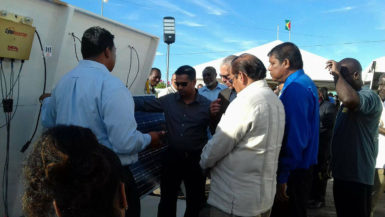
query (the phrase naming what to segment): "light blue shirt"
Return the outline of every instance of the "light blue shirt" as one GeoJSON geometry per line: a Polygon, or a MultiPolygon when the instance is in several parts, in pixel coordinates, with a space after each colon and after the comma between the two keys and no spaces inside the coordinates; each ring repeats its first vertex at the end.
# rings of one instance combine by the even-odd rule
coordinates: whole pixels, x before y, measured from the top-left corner
{"type": "Polygon", "coordinates": [[[137,131],[137,124],[134,115],[134,103],[133,98],[130,92],[118,78],[112,75],[104,65],[94,61],[86,60],[81,60],[78,66],[63,76],[56,86],[52,93],[51,97],[44,99],[42,110],[42,125],[47,128],[59,125],[75,125],[83,127],[90,128],[97,138],[99,142],[114,151],[119,157],[123,165],[133,164],[138,158],[137,153],[145,148],[151,141],[151,136],[137,131]]]}
{"type": "Polygon", "coordinates": [[[218,85],[212,90],[208,89],[207,86],[201,87],[203,88],[198,89],[199,94],[200,94],[205,97],[211,101],[213,101],[217,99],[218,97],[218,95],[222,90],[227,88],[227,86],[220,83],[218,83],[218,85]]]}

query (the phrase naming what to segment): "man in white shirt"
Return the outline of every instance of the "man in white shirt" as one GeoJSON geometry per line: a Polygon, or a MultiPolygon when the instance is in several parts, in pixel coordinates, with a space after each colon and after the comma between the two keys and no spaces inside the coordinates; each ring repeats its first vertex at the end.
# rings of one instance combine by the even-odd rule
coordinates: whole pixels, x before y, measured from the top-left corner
{"type": "Polygon", "coordinates": [[[245,216],[269,216],[274,199],[276,188],[276,172],[278,164],[278,159],[284,131],[285,119],[285,113],[282,103],[269,87],[265,79],[266,75],[266,68],[258,58],[250,54],[243,54],[232,60],[230,78],[237,93],[237,96],[224,113],[216,129],[214,136],[205,146],[201,155],[200,165],[204,169],[211,168],[211,190],[209,195],[208,202],[211,206],[210,211],[210,217],[245,216]]]}
{"type": "Polygon", "coordinates": [[[384,172],[385,166],[385,102],[384,104],[385,98],[385,75],[383,75],[379,78],[378,87],[378,93],[380,97],[383,102],[383,108],[380,120],[379,127],[378,149],[378,153],[376,161],[376,167],[374,183],[372,197],[372,205],[371,216],[373,216],[377,202],[379,198],[384,191],[385,187],[385,176],[384,172]]]}
{"type": "Polygon", "coordinates": [[[203,87],[198,89],[199,94],[203,95],[205,97],[211,101],[213,101],[217,99],[218,95],[222,90],[227,88],[228,87],[224,85],[219,83],[216,79],[217,75],[215,68],[211,66],[207,66],[203,71],[202,74],[203,80],[206,86],[203,87]]]}
{"type": "Polygon", "coordinates": [[[158,98],[159,98],[166,95],[171,93],[175,93],[177,92],[177,88],[175,84],[176,75],[174,73],[172,76],[171,82],[171,86],[163,89],[158,93],[158,98]]]}

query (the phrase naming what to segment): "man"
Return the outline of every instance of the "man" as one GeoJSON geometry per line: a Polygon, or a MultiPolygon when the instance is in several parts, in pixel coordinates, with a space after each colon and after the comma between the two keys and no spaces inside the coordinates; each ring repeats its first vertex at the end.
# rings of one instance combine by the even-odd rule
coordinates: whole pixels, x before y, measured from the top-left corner
{"type": "Polygon", "coordinates": [[[285,42],[275,47],[268,53],[270,65],[269,70],[273,80],[283,84],[283,88],[279,97],[284,105],[286,121],[285,124],[285,132],[279,159],[277,175],[277,191],[276,200],[273,209],[272,216],[279,216],[302,217],[307,216],[306,209],[308,196],[310,189],[312,174],[312,165],[316,164],[317,160],[319,129],[319,111],[318,92],[313,82],[304,72],[302,58],[300,51],[296,45],[289,42],[285,42]],[[283,207],[288,207],[289,210],[284,210],[283,207]]]}
{"type": "Polygon", "coordinates": [[[161,79],[161,73],[160,69],[156,68],[152,68],[150,74],[150,75],[146,82],[145,90],[145,94],[154,94],[156,95],[157,93],[155,89],[156,86],[156,84],[157,86],[161,79]]]}
{"type": "Polygon", "coordinates": [[[159,92],[158,97],[161,97],[171,93],[175,93],[177,92],[177,88],[175,84],[175,81],[176,77],[175,72],[172,76],[171,82],[171,86],[164,89],[159,92]]]}
{"type": "Polygon", "coordinates": [[[319,108],[320,122],[319,139],[318,160],[317,165],[314,166],[313,175],[312,185],[311,189],[310,200],[308,204],[308,208],[317,209],[325,206],[325,199],[327,184],[329,177],[329,169],[331,150],[331,143],[332,133],[334,125],[336,113],[336,109],[334,104],[329,101],[328,90],[325,86],[318,89],[319,99],[320,104],[319,108]]]}
{"type": "Polygon", "coordinates": [[[211,168],[211,187],[208,202],[212,207],[210,211],[210,216],[220,217],[241,216],[269,216],[274,199],[276,182],[275,177],[279,152],[283,136],[285,115],[283,105],[267,84],[265,79],[266,69],[261,61],[256,57],[250,54],[243,54],[233,60],[230,78],[233,82],[233,86],[239,95],[229,106],[219,122],[216,132],[213,137],[205,146],[202,153],[200,164],[203,169],[211,168]]]}
{"type": "Polygon", "coordinates": [[[361,74],[362,68],[360,64],[357,60],[350,58],[346,58],[338,63],[332,60],[327,62],[327,67],[331,72],[335,80],[337,93],[342,103],[337,117],[332,144],[332,169],[334,180],[334,184],[333,188],[336,208],[338,216],[370,216],[371,187],[374,181],[374,174],[375,162],[378,146],[378,124],[382,109],[380,98],[371,90],[361,89],[362,85],[361,74]],[[349,205],[349,209],[345,208],[349,205]]]}
{"type": "Polygon", "coordinates": [[[164,112],[166,121],[168,148],[163,157],[163,166],[161,174],[161,181],[160,185],[161,191],[161,198],[158,209],[158,217],[176,217],[176,211],[177,192],[182,181],[183,181],[186,189],[186,209],[184,217],[197,217],[201,208],[203,207],[205,200],[204,189],[205,191],[205,177],[199,165],[200,155],[203,147],[207,141],[207,129],[209,121],[209,109],[210,101],[199,94],[195,88],[196,80],[196,74],[194,68],[186,65],[179,67],[176,71],[176,83],[178,93],[172,93],[157,99],[155,98],[147,98],[135,99],[136,110],[151,112],[164,112]]]}
{"type": "Polygon", "coordinates": [[[218,123],[219,123],[221,117],[225,112],[229,104],[235,99],[237,94],[234,88],[233,87],[231,79],[229,79],[231,67],[231,63],[236,57],[235,55],[232,55],[225,57],[221,64],[220,69],[220,76],[222,80],[222,82],[229,88],[226,88],[219,93],[217,99],[211,103],[210,107],[210,111],[212,120],[210,123],[210,130],[213,135],[214,133],[218,123]]]}
{"type": "Polygon", "coordinates": [[[135,182],[128,165],[134,163],[138,158],[137,153],[147,147],[150,143],[153,145],[159,143],[160,132],[151,132],[148,134],[143,134],[136,130],[137,126],[134,116],[134,104],[132,96],[130,92],[118,78],[110,74],[115,65],[116,55],[116,49],[114,45],[114,36],[108,31],[100,27],[91,27],[84,32],[82,39],[81,51],[84,59],[80,61],[77,67],[63,76],[54,89],[51,96],[44,99],[42,110],[42,125],[47,128],[59,125],[76,125],[91,129],[96,136],[99,142],[114,151],[119,157],[124,167],[127,176],[126,185],[127,196],[134,195],[128,200],[133,200],[132,205],[127,213],[131,216],[140,217],[140,203],[136,188],[135,182]]]}
{"type": "Polygon", "coordinates": [[[225,85],[219,83],[216,79],[217,75],[216,71],[214,67],[208,66],[203,70],[202,75],[205,86],[201,88],[198,89],[199,94],[200,94],[205,97],[211,101],[213,101],[216,99],[217,99],[219,92],[224,89],[227,88],[225,85]]]}
{"type": "Polygon", "coordinates": [[[362,89],[363,83],[361,79],[362,66],[356,59],[350,58],[346,58],[338,62],[331,60],[326,63],[326,66],[334,77],[336,87],[336,91],[342,104],[337,115],[332,143],[332,172],[334,179],[333,192],[336,211],[338,217],[352,216],[361,217],[369,217],[371,208],[371,190],[374,180],[375,162],[378,149],[378,126],[382,110],[382,106],[381,101],[378,95],[372,91],[367,89],[362,89]]]}
{"type": "Polygon", "coordinates": [[[379,128],[378,152],[376,163],[376,168],[374,180],[374,184],[372,194],[372,204],[371,217],[373,217],[373,214],[375,210],[375,208],[379,198],[383,193],[385,189],[385,176],[384,172],[385,166],[385,115],[385,108],[384,110],[385,104],[384,105],[385,97],[385,75],[381,75],[379,79],[378,86],[378,93],[382,101],[383,108],[380,121],[379,128]]]}

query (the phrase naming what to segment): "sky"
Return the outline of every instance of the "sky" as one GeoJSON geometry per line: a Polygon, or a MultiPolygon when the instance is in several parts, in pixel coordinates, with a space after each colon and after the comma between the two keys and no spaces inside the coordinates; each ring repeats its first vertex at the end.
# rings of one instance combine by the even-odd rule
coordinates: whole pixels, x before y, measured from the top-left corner
{"type": "MultiPolygon", "coordinates": [[[[357,58],[365,69],[374,59],[385,55],[385,0],[379,0],[241,0],[108,0],[103,6],[103,16],[160,38],[153,66],[161,69],[163,79],[165,81],[167,45],[163,41],[163,17],[170,16],[175,17],[176,29],[176,42],[170,45],[170,75],[181,65],[189,65],[193,66],[268,43],[277,39],[277,26],[279,26],[279,41],[289,41],[289,32],[285,30],[285,20],[291,20],[291,42],[295,43],[298,47],[328,59],[334,59],[338,61],[346,57],[357,58]]],[[[97,14],[101,14],[101,0],[63,0],[70,4],[97,14]]]]}

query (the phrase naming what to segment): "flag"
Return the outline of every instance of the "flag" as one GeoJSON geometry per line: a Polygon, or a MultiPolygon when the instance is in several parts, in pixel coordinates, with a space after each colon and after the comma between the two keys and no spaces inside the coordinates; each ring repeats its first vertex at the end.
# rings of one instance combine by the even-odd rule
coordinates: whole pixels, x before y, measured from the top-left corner
{"type": "Polygon", "coordinates": [[[285,20],[285,29],[289,31],[291,31],[291,21],[289,20],[285,20]]]}

